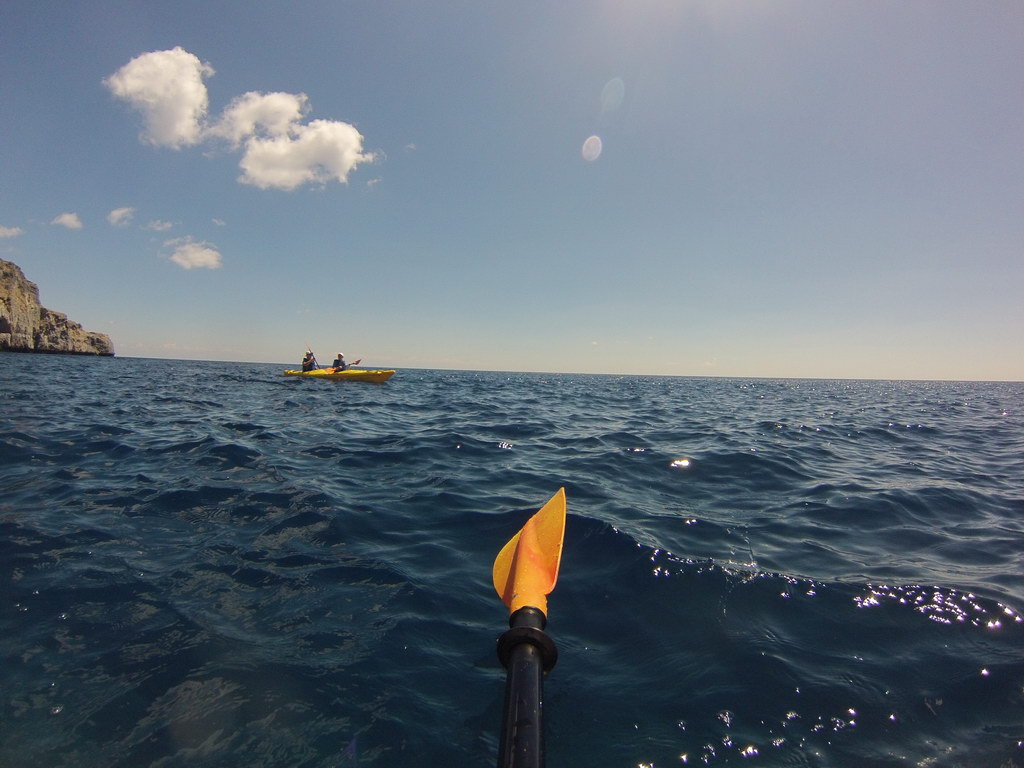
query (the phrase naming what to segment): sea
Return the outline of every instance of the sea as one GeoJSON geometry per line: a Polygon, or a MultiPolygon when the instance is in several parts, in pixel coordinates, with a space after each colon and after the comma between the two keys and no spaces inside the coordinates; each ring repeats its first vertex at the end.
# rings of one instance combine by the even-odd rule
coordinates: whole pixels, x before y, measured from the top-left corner
{"type": "Polygon", "coordinates": [[[722,766],[891,768],[909,766],[1017,767],[1024,765],[1024,383],[703,378],[400,369],[385,385],[283,377],[286,365],[0,354],[0,766],[25,766],[362,766],[366,768],[493,766],[497,759],[505,674],[494,649],[509,617],[490,581],[497,552],[560,487],[567,493],[568,515],[561,573],[549,600],[548,630],[560,658],[545,679],[544,708],[548,768],[722,766]]]}

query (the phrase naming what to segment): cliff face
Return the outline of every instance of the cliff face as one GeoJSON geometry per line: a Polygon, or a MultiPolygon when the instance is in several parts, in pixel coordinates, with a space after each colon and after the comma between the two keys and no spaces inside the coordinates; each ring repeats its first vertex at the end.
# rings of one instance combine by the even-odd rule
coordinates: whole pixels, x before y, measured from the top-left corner
{"type": "Polygon", "coordinates": [[[39,302],[38,287],[26,279],[20,268],[11,262],[0,259],[0,350],[28,352],[83,354],[114,356],[113,345],[109,337],[104,334],[86,331],[81,325],[68,319],[65,314],[53,311],[41,306],[39,302]]]}

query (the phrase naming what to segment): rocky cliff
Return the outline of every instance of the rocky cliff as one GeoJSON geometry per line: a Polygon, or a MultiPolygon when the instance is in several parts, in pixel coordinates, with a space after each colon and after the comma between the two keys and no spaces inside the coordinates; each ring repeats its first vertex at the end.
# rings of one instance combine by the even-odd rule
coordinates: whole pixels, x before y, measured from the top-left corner
{"type": "Polygon", "coordinates": [[[39,302],[38,286],[26,279],[20,268],[13,263],[0,259],[0,350],[9,351],[103,355],[110,356],[115,355],[113,345],[109,337],[104,334],[86,331],[81,325],[68,319],[66,315],[41,306],[39,302]]]}

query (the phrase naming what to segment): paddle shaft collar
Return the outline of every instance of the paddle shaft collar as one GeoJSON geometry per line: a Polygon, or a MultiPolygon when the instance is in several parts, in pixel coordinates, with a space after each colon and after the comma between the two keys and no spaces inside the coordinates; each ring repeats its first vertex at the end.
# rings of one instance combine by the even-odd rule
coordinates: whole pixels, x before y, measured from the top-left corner
{"type": "Polygon", "coordinates": [[[498,640],[498,656],[507,669],[502,733],[497,768],[544,768],[545,760],[543,725],[543,675],[557,662],[557,650],[553,640],[543,631],[546,624],[546,616],[539,609],[527,606],[519,609],[511,615],[509,621],[510,628],[498,640]]]}

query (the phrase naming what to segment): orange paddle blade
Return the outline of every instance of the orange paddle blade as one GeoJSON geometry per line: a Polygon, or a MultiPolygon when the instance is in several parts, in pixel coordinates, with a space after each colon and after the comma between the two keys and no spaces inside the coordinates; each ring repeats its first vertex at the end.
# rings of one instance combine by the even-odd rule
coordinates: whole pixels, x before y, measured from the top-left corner
{"type": "Polygon", "coordinates": [[[524,526],[502,549],[495,560],[492,573],[494,586],[498,594],[512,613],[524,606],[531,606],[547,613],[546,595],[552,591],[556,583],[562,550],[566,515],[566,502],[564,488],[560,488],[556,493],[524,526]]]}

